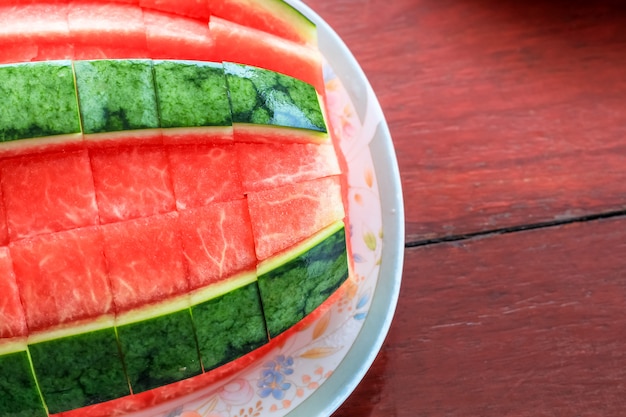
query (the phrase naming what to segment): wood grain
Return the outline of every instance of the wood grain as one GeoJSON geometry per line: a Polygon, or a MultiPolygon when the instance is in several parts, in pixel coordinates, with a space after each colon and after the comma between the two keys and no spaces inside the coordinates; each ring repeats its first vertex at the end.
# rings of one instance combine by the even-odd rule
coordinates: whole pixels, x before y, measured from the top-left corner
{"type": "Polygon", "coordinates": [[[374,416],[534,416],[621,416],[626,408],[626,317],[623,312],[626,294],[626,217],[617,218],[467,240],[460,242],[425,246],[408,250],[401,298],[395,319],[382,351],[362,383],[333,417],[374,416]]]}
{"type": "Polygon", "coordinates": [[[375,89],[388,120],[398,156],[406,202],[407,242],[557,220],[570,219],[595,213],[626,210],[626,76],[626,4],[619,1],[539,1],[521,2],[489,0],[402,0],[334,1],[308,0],[308,4],[331,24],[355,54],[375,89]]]}

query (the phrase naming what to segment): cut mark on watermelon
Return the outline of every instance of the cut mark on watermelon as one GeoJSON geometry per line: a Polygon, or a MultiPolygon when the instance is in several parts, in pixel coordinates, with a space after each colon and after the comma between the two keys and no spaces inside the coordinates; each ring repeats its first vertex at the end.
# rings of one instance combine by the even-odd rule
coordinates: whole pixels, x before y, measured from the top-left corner
{"type": "Polygon", "coordinates": [[[212,0],[207,2],[207,0],[187,0],[183,1],[175,0],[139,0],[139,5],[145,9],[152,9],[179,15],[187,16],[204,21],[208,21],[210,14],[209,8],[212,6],[212,0]]]}

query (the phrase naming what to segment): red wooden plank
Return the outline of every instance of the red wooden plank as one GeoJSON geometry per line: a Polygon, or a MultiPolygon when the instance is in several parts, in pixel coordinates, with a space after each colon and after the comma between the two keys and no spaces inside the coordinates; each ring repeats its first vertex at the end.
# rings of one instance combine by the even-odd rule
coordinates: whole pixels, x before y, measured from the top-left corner
{"type": "Polygon", "coordinates": [[[384,347],[365,379],[333,417],[362,415],[425,416],[621,416],[626,408],[624,385],[626,378],[626,319],[623,311],[626,299],[626,216],[530,231],[496,235],[458,242],[407,249],[402,292],[396,316],[384,347]]]}
{"type": "Polygon", "coordinates": [[[626,36],[626,6],[620,1],[531,2],[404,0],[395,1],[373,0],[365,3],[348,0],[329,2],[311,0],[307,2],[334,27],[357,57],[381,101],[396,146],[405,194],[408,242],[433,238],[626,209],[626,123],[626,80],[624,76],[626,36]]]}

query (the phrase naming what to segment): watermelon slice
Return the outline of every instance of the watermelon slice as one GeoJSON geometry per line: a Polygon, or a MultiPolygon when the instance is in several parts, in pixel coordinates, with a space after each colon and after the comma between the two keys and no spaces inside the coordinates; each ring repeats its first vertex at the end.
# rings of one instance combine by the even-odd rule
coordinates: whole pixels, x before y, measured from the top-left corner
{"type": "Polygon", "coordinates": [[[188,297],[184,296],[164,303],[160,303],[157,307],[151,306],[117,316],[116,322],[116,331],[118,335],[128,380],[133,393],[139,393],[197,375],[202,372],[191,314],[188,297]]]}
{"type": "Polygon", "coordinates": [[[26,344],[24,343],[14,343],[12,344],[0,344],[0,377],[0,415],[5,416],[47,417],[48,414],[43,404],[31,366],[26,344]]]}
{"type": "Polygon", "coordinates": [[[191,17],[203,21],[208,21],[210,15],[209,4],[212,5],[212,1],[202,0],[139,0],[139,5],[143,8],[156,10],[191,17]]]}
{"type": "Polygon", "coordinates": [[[107,261],[108,273],[115,305],[118,313],[148,304],[159,302],[167,298],[186,293],[188,288],[181,241],[177,226],[177,212],[110,224],[102,226],[105,244],[104,253],[107,261]]]}
{"type": "Polygon", "coordinates": [[[0,293],[2,296],[0,299],[0,345],[1,347],[3,340],[27,336],[28,332],[22,304],[13,268],[13,263],[8,247],[0,247],[0,293]]]}
{"type": "Polygon", "coordinates": [[[310,48],[265,32],[232,22],[212,15],[209,22],[210,32],[214,40],[214,55],[218,60],[250,65],[278,72],[301,80],[314,86],[319,93],[323,94],[325,88],[321,66],[322,62],[320,52],[310,48]]]}
{"type": "Polygon", "coordinates": [[[214,42],[206,22],[183,16],[177,16],[157,11],[144,10],[144,22],[146,29],[146,37],[148,53],[148,57],[155,59],[176,59],[210,61],[215,60],[214,42]]]}
{"type": "Polygon", "coordinates": [[[0,142],[10,142],[11,146],[0,146],[0,156],[8,156],[36,150],[67,150],[82,141],[81,131],[73,73],[70,61],[50,61],[36,63],[5,65],[0,66],[0,94],[3,98],[0,102],[0,142]]]}
{"type": "Polygon", "coordinates": [[[269,335],[275,337],[294,325],[319,306],[332,294],[336,291],[347,278],[349,273],[348,268],[344,224],[340,221],[323,230],[310,238],[304,243],[274,259],[260,264],[258,268],[258,283],[269,335]]]}
{"type": "Polygon", "coordinates": [[[82,126],[87,141],[109,140],[118,138],[127,144],[131,143],[133,135],[126,131],[140,131],[135,137],[141,143],[153,142],[161,143],[161,133],[159,129],[159,121],[151,60],[90,60],[88,61],[75,61],[74,65],[82,126]],[[117,137],[108,132],[121,132],[117,137]]]}
{"type": "Polygon", "coordinates": [[[215,63],[192,61],[156,61],[153,65],[160,122],[163,129],[164,143],[206,143],[226,141],[232,141],[232,119],[229,104],[228,93],[222,65],[215,63]]]}
{"type": "Polygon", "coordinates": [[[317,46],[317,32],[315,24],[286,2],[282,0],[211,0],[211,13],[216,16],[227,19],[239,24],[264,31],[288,40],[313,46],[317,46]]]}
{"type": "Polygon", "coordinates": [[[105,261],[103,254],[103,238],[99,227],[88,227],[39,236],[11,243],[10,248],[15,274],[26,316],[28,327],[31,332],[43,330],[63,324],[94,318],[113,312],[112,296],[109,287],[105,261]]]}
{"type": "Polygon", "coordinates": [[[288,185],[272,189],[249,193],[248,200],[257,258],[263,260],[286,249],[339,220],[343,219],[345,214],[341,197],[340,177],[327,177],[288,185]],[[278,217],[275,213],[282,213],[278,217]]]}
{"type": "Polygon", "coordinates": [[[52,332],[29,336],[28,350],[31,355],[33,370],[49,413],[57,413],[102,402],[130,394],[122,360],[119,350],[112,317],[106,317],[87,325],[77,326],[52,332]]]}
{"type": "Polygon", "coordinates": [[[104,224],[124,220],[143,217],[174,211],[174,193],[171,181],[167,154],[162,147],[132,146],[116,148],[96,149],[90,151],[90,158],[93,175],[100,222],[104,224]]]}
{"type": "Polygon", "coordinates": [[[69,27],[67,21],[68,8],[67,4],[40,3],[26,4],[21,5],[5,0],[0,7],[0,63],[10,63],[34,61],[72,59],[74,55],[73,44],[70,39],[69,27]]]}
{"type": "Polygon", "coordinates": [[[12,241],[41,234],[71,229],[98,224],[98,213],[92,175],[87,151],[76,151],[67,153],[55,153],[26,156],[0,161],[0,182],[3,200],[6,212],[9,237],[12,241]]]}
{"type": "Polygon", "coordinates": [[[184,253],[187,262],[191,289],[198,289],[221,281],[242,271],[253,270],[256,264],[254,245],[246,200],[242,199],[207,206],[189,210],[179,211],[179,225],[184,253]]]}
{"type": "Polygon", "coordinates": [[[237,143],[235,147],[237,152],[237,160],[239,161],[243,187],[246,192],[257,191],[274,188],[280,186],[327,176],[339,175],[341,173],[333,145],[327,144],[307,144],[291,143],[275,144],[237,143]]]}
{"type": "Polygon", "coordinates": [[[177,210],[183,210],[188,208],[205,206],[213,202],[226,201],[244,198],[238,165],[232,161],[236,158],[235,146],[231,145],[200,145],[174,146],[168,148],[170,167],[176,201],[177,210]]]}
{"type": "Polygon", "coordinates": [[[131,4],[99,2],[95,1],[74,1],[69,8],[67,17],[70,36],[74,46],[74,59],[134,58],[147,56],[146,32],[144,23],[142,10],[139,6],[131,4]]]}

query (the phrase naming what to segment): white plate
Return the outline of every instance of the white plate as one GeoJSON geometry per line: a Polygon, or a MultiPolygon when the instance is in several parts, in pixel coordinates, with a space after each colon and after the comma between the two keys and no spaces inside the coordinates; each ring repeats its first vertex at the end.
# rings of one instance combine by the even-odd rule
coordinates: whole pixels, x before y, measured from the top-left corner
{"type": "Polygon", "coordinates": [[[319,47],[327,62],[325,73],[331,117],[340,128],[337,133],[348,164],[350,231],[356,270],[339,300],[309,326],[290,336],[282,346],[275,348],[240,372],[190,395],[131,415],[135,417],[297,417],[330,416],[357,386],[376,357],[388,332],[399,296],[404,250],[404,216],[400,180],[393,144],[379,103],[365,75],[350,51],[330,26],[308,7],[297,0],[289,0],[295,7],[317,24],[319,33],[319,47]]]}

